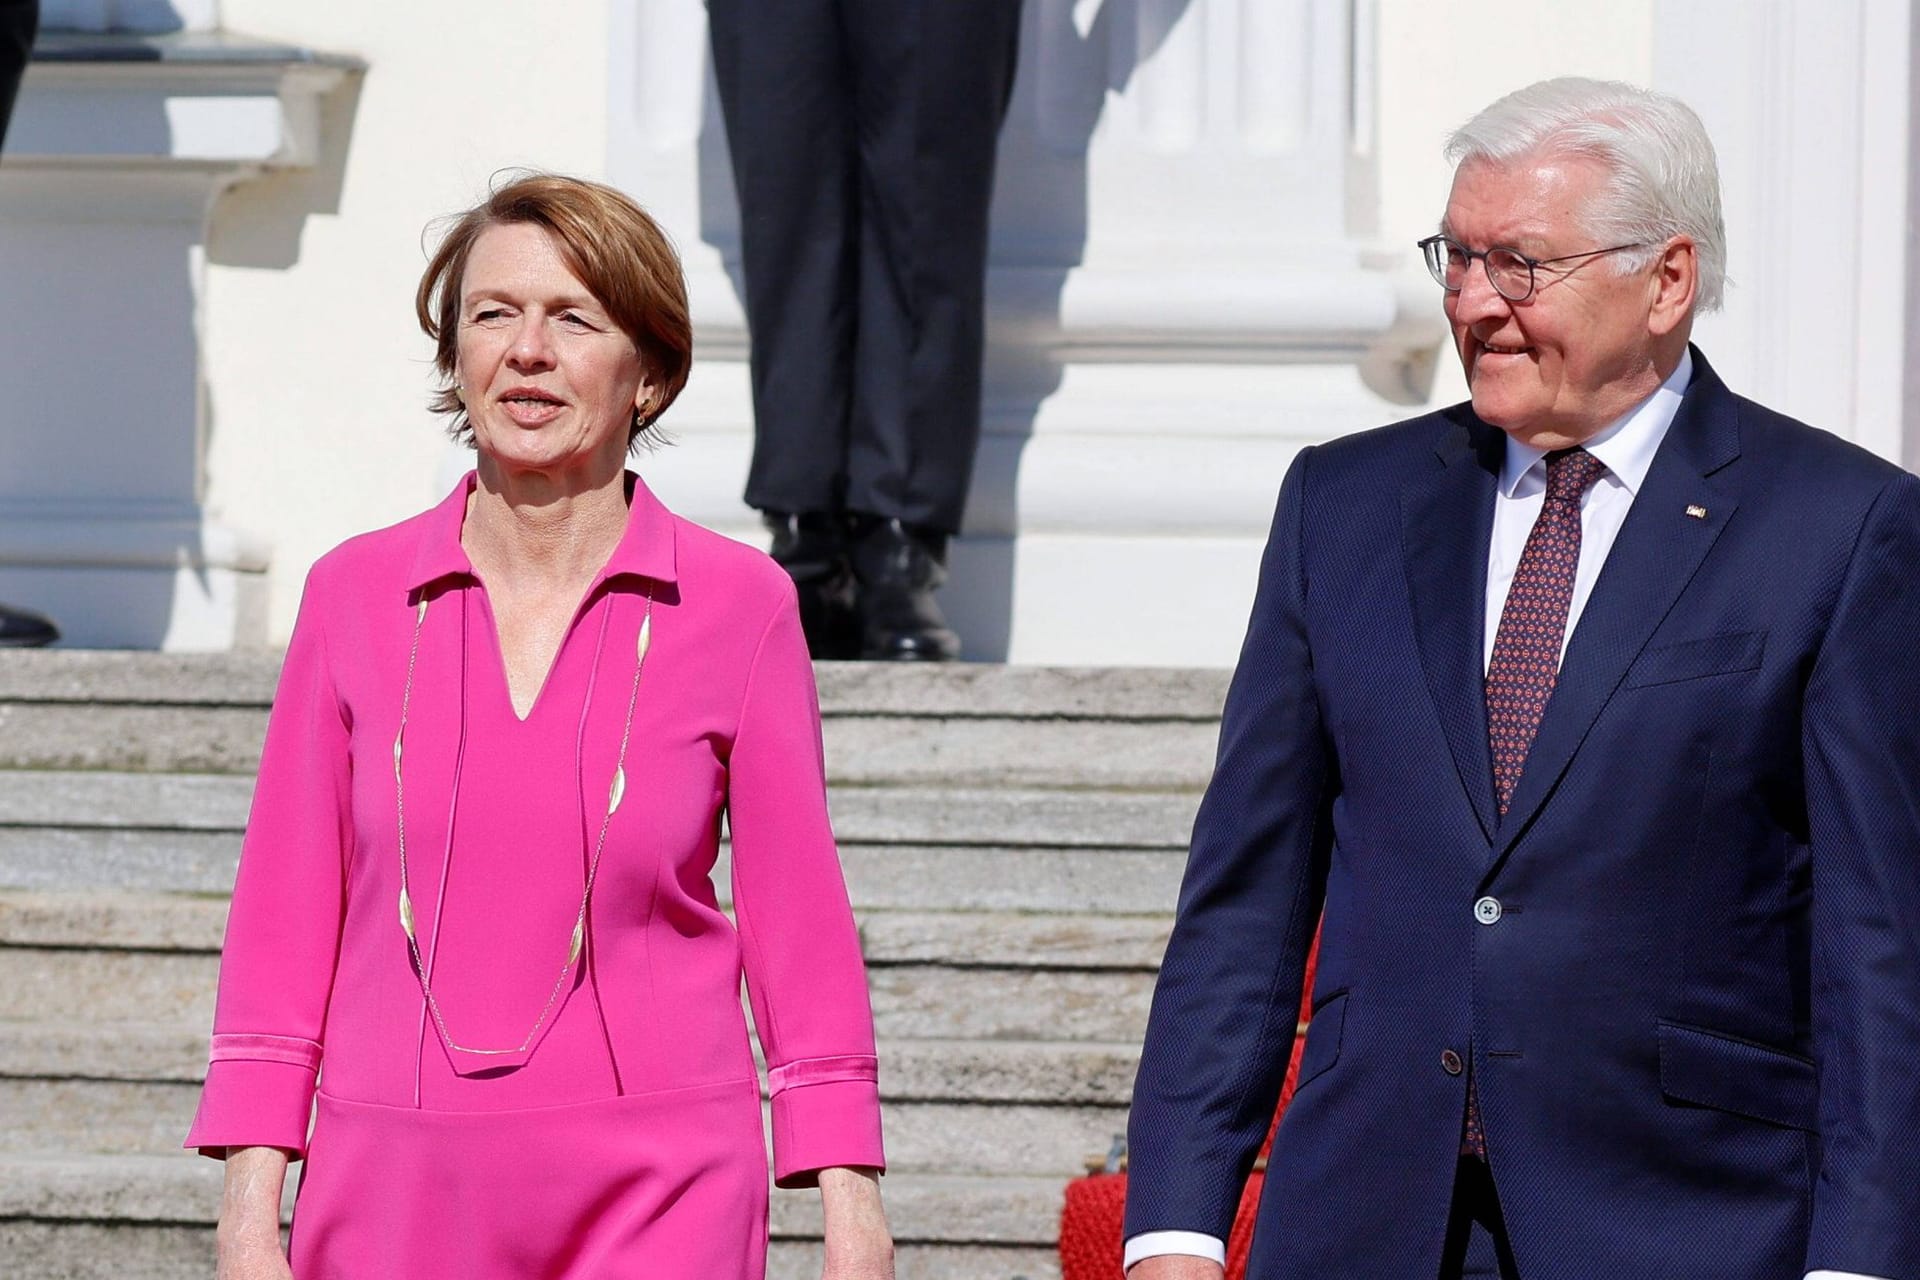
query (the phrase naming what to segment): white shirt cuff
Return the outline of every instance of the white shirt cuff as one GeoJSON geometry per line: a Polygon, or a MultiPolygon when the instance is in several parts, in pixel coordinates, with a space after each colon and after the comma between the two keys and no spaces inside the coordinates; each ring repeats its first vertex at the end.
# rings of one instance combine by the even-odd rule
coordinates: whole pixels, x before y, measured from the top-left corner
{"type": "Polygon", "coordinates": [[[1208,1234],[1181,1230],[1147,1231],[1130,1238],[1125,1243],[1123,1267],[1129,1269],[1142,1260],[1156,1256],[1179,1255],[1202,1257],[1224,1266],[1226,1258],[1225,1242],[1208,1234]]]}
{"type": "MultiPolygon", "coordinates": [[[[1197,1256],[1225,1265],[1225,1243],[1217,1238],[1203,1233],[1184,1231],[1154,1231],[1131,1237],[1125,1243],[1123,1267],[1130,1270],[1137,1262],[1156,1256],[1175,1255],[1197,1256]]],[[[1807,1273],[1805,1280],[1885,1280],[1885,1278],[1826,1270],[1807,1273]]]]}

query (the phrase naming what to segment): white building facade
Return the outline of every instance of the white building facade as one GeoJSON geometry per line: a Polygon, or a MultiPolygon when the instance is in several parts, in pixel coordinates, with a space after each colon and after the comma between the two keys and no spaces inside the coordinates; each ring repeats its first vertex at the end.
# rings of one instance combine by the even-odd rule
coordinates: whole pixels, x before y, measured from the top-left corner
{"type": "MultiPolygon", "coordinates": [[[[1734,289],[1697,338],[1733,387],[1911,465],[1920,455],[1920,256],[1911,243],[1915,42],[1910,0],[1583,0],[1517,9],[1475,0],[1028,0],[1019,86],[1002,143],[991,276],[987,412],[971,507],[944,599],[973,659],[1052,663],[1227,665],[1236,653],[1275,490],[1297,448],[1461,398],[1434,287],[1410,245],[1431,230],[1446,200],[1445,132],[1498,94],[1548,74],[1598,74],[1675,91],[1702,112],[1722,154],[1734,289]]],[[[428,222],[474,202],[497,171],[525,165],[609,179],[648,204],[682,247],[693,294],[697,369],[664,425],[677,443],[636,459],[648,482],[682,514],[751,540],[759,531],[740,499],[750,433],[736,222],[699,0],[337,0],[322,6],[283,0],[53,0],[46,24],[155,50],[150,62],[83,60],[85,35],[62,36],[74,58],[35,63],[0,168],[0,273],[9,293],[0,380],[37,391],[0,415],[0,599],[47,610],[79,644],[205,649],[285,641],[307,565],[344,536],[410,515],[443,494],[462,462],[425,410],[429,349],[410,312],[428,222]],[[144,44],[126,31],[174,30],[144,44]]]]}

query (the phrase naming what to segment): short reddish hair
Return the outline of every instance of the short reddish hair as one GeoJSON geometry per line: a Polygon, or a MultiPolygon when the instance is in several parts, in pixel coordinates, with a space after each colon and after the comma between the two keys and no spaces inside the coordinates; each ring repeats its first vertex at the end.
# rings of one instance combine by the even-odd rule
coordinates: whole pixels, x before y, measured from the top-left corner
{"type": "Polygon", "coordinates": [[[554,235],[565,262],[632,341],[660,394],[644,418],[636,411],[629,433],[629,447],[656,422],[685,386],[691,365],[692,329],[682,264],[669,239],[653,218],[625,194],[605,184],[556,174],[528,173],[497,187],[485,201],[455,216],[427,266],[416,292],[416,315],[421,328],[436,345],[434,365],[442,383],[429,402],[434,412],[455,416],[449,429],[456,439],[471,443],[472,429],[455,385],[461,284],[472,249],[483,232],[496,225],[521,223],[541,226],[554,235]]]}

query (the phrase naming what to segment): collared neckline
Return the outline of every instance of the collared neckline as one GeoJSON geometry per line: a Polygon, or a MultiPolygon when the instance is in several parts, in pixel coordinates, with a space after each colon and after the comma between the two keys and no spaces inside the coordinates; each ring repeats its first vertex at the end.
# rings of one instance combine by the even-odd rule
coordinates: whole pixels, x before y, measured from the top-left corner
{"type": "MultiPolygon", "coordinates": [[[[1581,446],[1607,467],[1607,475],[1634,495],[1638,492],[1673,421],[1692,376],[1694,364],[1691,351],[1686,350],[1673,372],[1654,392],[1581,446]]],[[[1548,451],[1524,444],[1506,435],[1505,452],[1499,483],[1501,493],[1508,498],[1519,497],[1521,489],[1545,489],[1544,459],[1548,451]]]]}
{"type": "MultiPolygon", "coordinates": [[[[634,471],[627,471],[625,475],[631,490],[628,518],[621,538],[594,581],[595,585],[621,575],[632,575],[668,584],[677,580],[674,519],[634,471]]],[[[460,541],[468,502],[477,484],[477,472],[469,471],[440,503],[426,513],[408,585],[410,591],[447,576],[476,576],[472,564],[460,541]]]]}

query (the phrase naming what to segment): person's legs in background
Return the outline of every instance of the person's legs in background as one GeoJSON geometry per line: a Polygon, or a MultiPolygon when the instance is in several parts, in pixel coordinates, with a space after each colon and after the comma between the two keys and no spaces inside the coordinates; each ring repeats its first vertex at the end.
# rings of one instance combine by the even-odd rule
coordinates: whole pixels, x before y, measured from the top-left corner
{"type": "Polygon", "coordinates": [[[794,575],[815,657],[954,658],[960,648],[932,596],[944,576],[945,542],[959,527],[979,433],[987,225],[997,135],[1012,90],[1020,0],[976,0],[960,5],[914,0],[709,0],[709,15],[718,82],[740,201],[756,422],[746,500],[767,515],[775,557],[794,575]],[[857,582],[858,633],[842,627],[857,582]]]}
{"type": "Polygon", "coordinates": [[[755,445],[746,491],[746,501],[762,512],[773,535],[772,554],[794,576],[810,650],[816,658],[856,658],[859,646],[843,523],[846,441],[856,317],[858,214],[854,127],[848,86],[852,83],[836,0],[708,0],[711,43],[739,202],[755,421],[755,445]]]}
{"type": "MultiPolygon", "coordinates": [[[[38,0],[0,0],[0,148],[4,147],[5,136],[38,24],[38,0]]],[[[0,647],[26,647],[44,645],[58,639],[58,630],[50,620],[40,615],[0,603],[0,647]]]]}
{"type": "Polygon", "coordinates": [[[860,585],[865,657],[946,659],[958,656],[958,638],[947,628],[932,594],[943,580],[947,539],[959,531],[980,431],[985,279],[996,144],[1013,87],[1021,0],[843,0],[852,55],[860,167],[859,310],[844,499],[853,534],[853,566],[860,585]]]}

